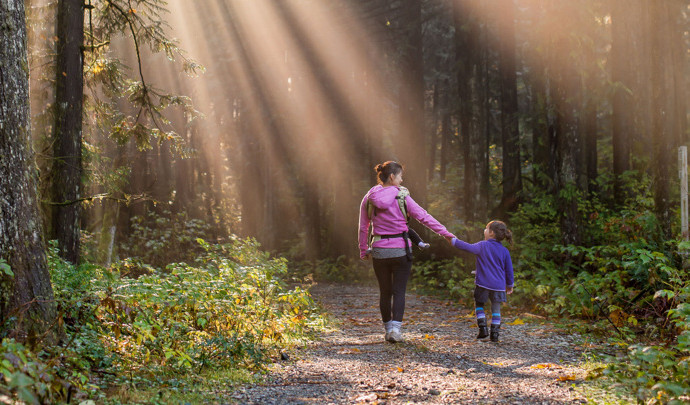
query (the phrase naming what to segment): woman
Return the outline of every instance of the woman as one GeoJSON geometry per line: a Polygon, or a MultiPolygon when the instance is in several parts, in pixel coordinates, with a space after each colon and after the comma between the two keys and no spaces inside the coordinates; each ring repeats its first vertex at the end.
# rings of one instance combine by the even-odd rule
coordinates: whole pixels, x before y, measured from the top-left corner
{"type": "Polygon", "coordinates": [[[411,271],[412,261],[406,214],[402,210],[406,208],[407,214],[441,236],[446,237],[454,237],[447,229],[430,215],[413,200],[402,184],[403,167],[393,160],[375,166],[378,184],[369,190],[361,202],[359,222],[359,239],[360,257],[365,260],[372,256],[374,270],[378,281],[380,292],[380,310],[386,332],[385,339],[393,343],[402,341],[401,329],[404,312],[406,287],[411,271]],[[370,224],[372,228],[372,242],[370,247],[368,231],[370,224]],[[399,204],[398,199],[402,200],[406,204],[399,204]]]}

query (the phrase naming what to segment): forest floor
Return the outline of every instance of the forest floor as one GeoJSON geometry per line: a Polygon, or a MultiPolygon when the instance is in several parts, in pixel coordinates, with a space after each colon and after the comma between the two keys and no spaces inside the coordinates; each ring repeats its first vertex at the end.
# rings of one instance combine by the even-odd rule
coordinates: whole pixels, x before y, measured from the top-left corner
{"type": "Polygon", "coordinates": [[[245,404],[336,404],[349,403],[376,404],[443,404],[452,403],[475,404],[542,404],[585,403],[589,385],[583,353],[588,350],[581,336],[540,317],[524,313],[504,314],[500,343],[476,341],[477,330],[472,310],[446,300],[408,293],[403,331],[404,343],[392,344],[384,341],[384,333],[378,310],[378,290],[371,286],[332,284],[318,284],[311,288],[312,294],[335,322],[335,328],[321,334],[316,341],[291,351],[287,360],[275,364],[262,382],[241,387],[231,394],[230,401],[245,404]]]}

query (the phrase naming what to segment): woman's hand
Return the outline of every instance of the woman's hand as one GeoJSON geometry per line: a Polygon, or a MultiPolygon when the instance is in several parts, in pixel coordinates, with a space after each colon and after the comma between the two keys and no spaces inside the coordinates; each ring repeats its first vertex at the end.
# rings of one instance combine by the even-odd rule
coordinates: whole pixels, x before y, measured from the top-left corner
{"type": "Polygon", "coordinates": [[[453,237],[446,236],[445,238],[449,244],[449,245],[453,246],[453,242],[452,241],[453,237]]]}
{"type": "Polygon", "coordinates": [[[506,287],[506,293],[508,294],[512,294],[513,292],[513,287],[506,287]]]}

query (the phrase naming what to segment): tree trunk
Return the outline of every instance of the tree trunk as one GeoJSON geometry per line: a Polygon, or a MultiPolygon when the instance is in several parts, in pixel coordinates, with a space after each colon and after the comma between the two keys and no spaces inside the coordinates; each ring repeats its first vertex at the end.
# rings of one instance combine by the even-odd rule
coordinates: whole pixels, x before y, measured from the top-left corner
{"type": "Polygon", "coordinates": [[[484,179],[484,164],[487,160],[486,155],[487,151],[486,140],[482,132],[482,124],[478,110],[482,108],[480,91],[481,83],[481,56],[478,49],[480,27],[476,17],[473,12],[479,4],[473,0],[464,0],[455,3],[454,16],[456,56],[458,60],[458,90],[460,109],[459,117],[461,142],[464,165],[464,190],[463,197],[465,213],[467,223],[485,219],[480,211],[486,212],[486,205],[482,205],[482,201],[486,202],[483,197],[482,186],[484,179]]]}
{"type": "Polygon", "coordinates": [[[55,205],[52,211],[52,236],[57,239],[61,258],[75,264],[79,261],[80,233],[81,191],[82,157],[81,153],[82,141],[83,58],[82,47],[84,36],[83,26],[84,22],[83,0],[59,0],[57,18],[57,47],[55,121],[53,152],[53,166],[51,171],[52,183],[52,198],[55,205]]]}
{"type": "Polygon", "coordinates": [[[52,344],[59,338],[60,332],[57,326],[57,313],[47,266],[36,194],[36,176],[31,155],[28,67],[26,43],[26,30],[24,4],[23,0],[0,0],[0,91],[0,182],[0,258],[4,261],[0,275],[0,324],[5,325],[11,317],[16,319],[13,330],[5,334],[32,343],[52,344]]]}
{"type": "MultiPolygon", "coordinates": [[[[438,138],[439,126],[438,117],[440,109],[439,104],[440,97],[439,96],[439,82],[437,81],[434,86],[433,93],[433,106],[428,133],[429,135],[429,149],[427,175],[427,183],[429,183],[433,180],[436,162],[436,151],[438,147],[438,138]]],[[[444,86],[445,89],[448,86],[444,86]]]]}
{"type": "Polygon", "coordinates": [[[405,184],[410,190],[414,198],[420,205],[424,206],[426,202],[426,187],[425,182],[426,176],[425,151],[424,111],[424,88],[422,40],[421,0],[404,0],[400,9],[404,10],[401,25],[405,31],[402,40],[401,73],[401,85],[399,103],[399,137],[400,141],[395,143],[399,146],[398,153],[402,164],[406,165],[405,178],[405,184]]]}
{"type": "Polygon", "coordinates": [[[498,217],[503,218],[506,212],[512,212],[518,207],[522,190],[521,159],[518,120],[518,107],[516,67],[515,30],[515,5],[513,0],[504,0],[502,5],[499,9],[499,33],[500,41],[499,64],[501,84],[501,129],[503,148],[503,169],[502,174],[503,192],[500,204],[497,210],[498,217]]]}
{"type": "Polygon", "coordinates": [[[628,17],[629,11],[629,0],[614,0],[611,12],[612,45],[611,50],[611,75],[614,88],[612,103],[612,135],[613,157],[614,191],[614,203],[619,206],[623,204],[628,194],[623,184],[622,175],[625,171],[630,170],[631,138],[634,125],[633,121],[634,115],[630,114],[630,107],[634,104],[631,89],[634,84],[631,62],[632,48],[630,43],[632,35],[632,22],[628,17]]]}
{"type": "Polygon", "coordinates": [[[667,23],[663,17],[667,15],[665,2],[650,2],[648,11],[650,28],[651,70],[650,80],[651,88],[651,137],[653,144],[653,155],[652,168],[655,209],[656,215],[664,233],[667,238],[671,236],[670,187],[671,165],[673,161],[671,149],[674,145],[665,116],[669,109],[668,101],[669,97],[665,97],[666,93],[668,54],[668,47],[663,28],[667,23]]]}
{"type": "Polygon", "coordinates": [[[586,79],[587,87],[585,91],[585,96],[582,121],[582,138],[584,142],[584,163],[586,167],[587,190],[590,194],[598,191],[596,180],[598,176],[598,161],[597,140],[598,134],[597,111],[597,101],[595,93],[595,88],[598,82],[595,76],[595,67],[593,66],[589,73],[591,75],[586,79]]]}
{"type": "MultiPolygon", "coordinates": [[[[580,91],[579,86],[580,81],[573,64],[567,62],[560,65],[560,70],[553,69],[552,90],[556,110],[555,131],[557,171],[557,206],[561,216],[561,230],[564,244],[581,244],[582,234],[578,212],[578,193],[581,189],[579,181],[580,167],[582,163],[580,159],[582,146],[579,137],[575,107],[571,100],[578,100],[580,91]]],[[[561,51],[564,55],[568,55],[571,43],[565,35],[553,42],[553,49],[561,51]]],[[[551,67],[556,66],[552,60],[551,67]]]]}

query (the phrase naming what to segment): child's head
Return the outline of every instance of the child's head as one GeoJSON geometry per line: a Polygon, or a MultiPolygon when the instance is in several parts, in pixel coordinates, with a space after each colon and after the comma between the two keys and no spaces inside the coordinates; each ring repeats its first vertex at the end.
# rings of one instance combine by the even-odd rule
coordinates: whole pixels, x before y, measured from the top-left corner
{"type": "Polygon", "coordinates": [[[495,220],[488,223],[484,231],[485,239],[493,238],[499,241],[506,239],[512,246],[513,242],[512,237],[512,232],[508,229],[506,224],[501,221],[495,220]]]}

